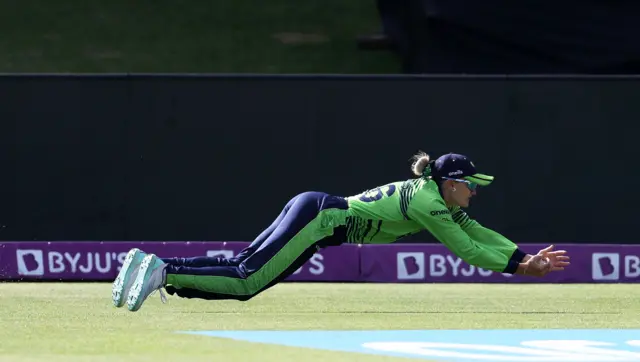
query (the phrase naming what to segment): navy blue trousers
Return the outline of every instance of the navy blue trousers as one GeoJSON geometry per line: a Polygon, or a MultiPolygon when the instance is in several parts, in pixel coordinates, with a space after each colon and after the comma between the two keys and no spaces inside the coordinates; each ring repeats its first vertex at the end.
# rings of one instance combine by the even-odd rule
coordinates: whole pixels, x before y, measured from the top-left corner
{"type": "MultiPolygon", "coordinates": [[[[319,192],[305,192],[294,197],[285,206],[278,217],[247,247],[233,258],[200,256],[189,258],[162,258],[167,265],[167,280],[171,280],[171,275],[207,276],[219,276],[229,278],[245,279],[257,272],[283,248],[290,242],[295,242],[294,237],[300,230],[317,217],[320,211],[331,208],[346,209],[348,205],[346,199],[319,192]]],[[[193,288],[177,288],[170,284],[165,287],[168,293],[174,295],[185,298],[196,298],[210,300],[219,300],[230,299],[246,301],[284,280],[302,266],[321,248],[342,244],[346,238],[346,228],[341,226],[334,229],[333,235],[317,241],[312,244],[303,251],[288,265],[284,271],[271,280],[259,290],[244,294],[229,294],[219,293],[193,288]]]]}

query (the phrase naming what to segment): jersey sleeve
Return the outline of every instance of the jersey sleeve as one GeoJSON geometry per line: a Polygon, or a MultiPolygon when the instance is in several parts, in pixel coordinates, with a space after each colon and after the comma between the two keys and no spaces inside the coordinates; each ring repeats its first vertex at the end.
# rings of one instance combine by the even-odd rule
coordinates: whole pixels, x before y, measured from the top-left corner
{"type": "Polygon", "coordinates": [[[479,241],[489,235],[484,231],[472,230],[471,224],[465,225],[469,230],[463,230],[463,226],[455,222],[451,213],[447,208],[443,200],[423,192],[418,192],[410,203],[407,212],[408,216],[427,230],[453,253],[469,264],[480,268],[497,272],[514,274],[520,262],[511,259],[508,255],[510,249],[512,254],[517,247],[513,244],[501,243],[505,240],[493,239],[489,243],[487,240],[479,241]]]}
{"type": "Polygon", "coordinates": [[[468,216],[466,212],[459,208],[456,208],[452,213],[452,218],[472,239],[481,244],[499,251],[518,263],[522,262],[526,254],[526,253],[519,249],[517,245],[507,238],[496,232],[483,226],[475,220],[468,216]]]}

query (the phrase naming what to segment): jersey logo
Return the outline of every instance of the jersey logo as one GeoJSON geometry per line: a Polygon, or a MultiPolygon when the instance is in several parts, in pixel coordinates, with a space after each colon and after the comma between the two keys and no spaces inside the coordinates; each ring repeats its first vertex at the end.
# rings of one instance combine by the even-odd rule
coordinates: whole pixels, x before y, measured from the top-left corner
{"type": "Polygon", "coordinates": [[[430,214],[432,216],[445,215],[450,214],[450,211],[448,210],[433,210],[435,211],[431,211],[430,214]]]}

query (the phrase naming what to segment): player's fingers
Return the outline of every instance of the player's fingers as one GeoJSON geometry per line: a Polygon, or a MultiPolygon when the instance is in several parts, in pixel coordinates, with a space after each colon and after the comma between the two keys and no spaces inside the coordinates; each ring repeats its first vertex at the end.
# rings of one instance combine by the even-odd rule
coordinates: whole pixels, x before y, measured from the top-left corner
{"type": "Polygon", "coordinates": [[[562,267],[555,267],[551,268],[551,271],[562,271],[566,268],[562,267]]]}
{"type": "Polygon", "coordinates": [[[567,257],[551,257],[549,258],[553,263],[562,262],[568,262],[571,260],[567,257]]]}
{"type": "Polygon", "coordinates": [[[561,260],[565,261],[570,260],[570,257],[568,256],[556,256],[555,259],[557,260],[561,260]]]}
{"type": "Polygon", "coordinates": [[[568,262],[557,262],[553,264],[554,266],[563,267],[569,266],[571,264],[568,262]]]}
{"type": "Polygon", "coordinates": [[[554,255],[563,255],[567,253],[567,251],[565,250],[555,250],[557,251],[552,251],[547,254],[554,255]]]}
{"type": "Polygon", "coordinates": [[[553,250],[554,246],[555,245],[551,245],[546,248],[543,249],[539,252],[544,253],[551,252],[553,250]]]}

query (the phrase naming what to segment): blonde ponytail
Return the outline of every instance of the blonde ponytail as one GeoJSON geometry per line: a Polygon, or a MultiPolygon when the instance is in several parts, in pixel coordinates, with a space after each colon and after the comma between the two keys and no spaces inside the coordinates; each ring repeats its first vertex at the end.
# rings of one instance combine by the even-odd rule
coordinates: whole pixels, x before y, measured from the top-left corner
{"type": "Polygon", "coordinates": [[[427,167],[430,161],[430,156],[424,152],[420,151],[412,157],[413,163],[411,167],[411,169],[414,175],[419,176],[423,176],[425,168],[427,167]]]}

